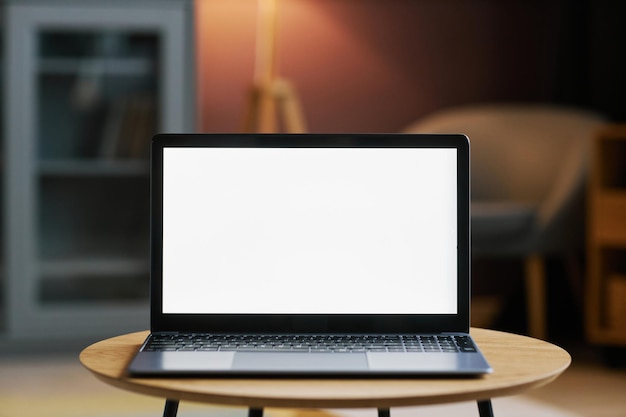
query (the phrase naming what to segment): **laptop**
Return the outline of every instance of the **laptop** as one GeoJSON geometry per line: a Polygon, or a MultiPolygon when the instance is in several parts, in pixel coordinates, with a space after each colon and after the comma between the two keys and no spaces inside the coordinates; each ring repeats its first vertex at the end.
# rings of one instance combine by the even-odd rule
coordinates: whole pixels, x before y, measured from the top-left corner
{"type": "Polygon", "coordinates": [[[128,367],[130,376],[368,376],[479,375],[493,371],[470,335],[469,141],[462,135],[382,134],[163,134],[153,137],[151,149],[151,332],[128,367]]]}

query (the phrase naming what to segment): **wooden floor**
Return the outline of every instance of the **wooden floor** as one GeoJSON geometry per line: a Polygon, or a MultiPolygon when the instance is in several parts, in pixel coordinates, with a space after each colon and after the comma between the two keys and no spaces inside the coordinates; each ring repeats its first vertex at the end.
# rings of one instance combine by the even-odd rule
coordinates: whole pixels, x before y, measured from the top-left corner
{"type": "Polygon", "coordinates": [[[586,417],[626,417],[626,366],[611,368],[604,363],[604,359],[598,348],[592,348],[582,345],[575,346],[563,346],[572,354],[573,362],[570,368],[554,382],[534,391],[528,392],[528,396],[586,417]]]}
{"type": "MultiPolygon", "coordinates": [[[[85,410],[98,407],[98,415],[119,415],[115,407],[124,406],[128,416],[160,415],[162,411],[162,400],[124,392],[104,385],[83,369],[77,360],[77,356],[57,355],[3,355],[0,359],[0,416],[25,417],[86,416],[85,410]]],[[[565,346],[573,356],[573,364],[564,374],[551,384],[524,395],[530,398],[582,417],[626,417],[626,367],[615,369],[606,367],[597,351],[584,346],[565,346]]],[[[217,415],[224,417],[242,417],[246,414],[241,410],[219,409],[217,415]]],[[[210,410],[204,415],[211,415],[210,410]]]]}

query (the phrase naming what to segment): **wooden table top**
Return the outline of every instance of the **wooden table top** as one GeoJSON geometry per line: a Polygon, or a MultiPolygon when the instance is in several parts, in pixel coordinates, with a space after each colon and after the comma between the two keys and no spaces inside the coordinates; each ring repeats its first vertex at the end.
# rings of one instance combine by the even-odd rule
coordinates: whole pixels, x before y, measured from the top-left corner
{"type": "Polygon", "coordinates": [[[503,332],[473,328],[471,334],[495,371],[491,374],[476,378],[359,378],[316,378],[312,379],[260,378],[130,378],[126,371],[126,367],[148,333],[141,332],[124,335],[97,342],[83,350],[80,355],[80,362],[101,381],[121,389],[153,396],[178,400],[257,408],[274,407],[303,408],[384,408],[489,399],[495,397],[515,394],[547,384],[559,376],[571,364],[571,357],[566,351],[552,344],[528,337],[503,332]]]}

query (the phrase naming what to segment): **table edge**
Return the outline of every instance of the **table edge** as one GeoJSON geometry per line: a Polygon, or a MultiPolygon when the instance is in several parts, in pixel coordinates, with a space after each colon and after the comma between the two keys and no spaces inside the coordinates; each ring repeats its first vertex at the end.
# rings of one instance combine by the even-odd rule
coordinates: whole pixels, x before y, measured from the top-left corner
{"type": "MultiPolygon", "coordinates": [[[[547,373],[540,378],[533,378],[512,384],[486,389],[469,390],[465,392],[445,393],[423,397],[418,397],[402,395],[396,396],[389,396],[383,399],[379,398],[343,398],[339,399],[301,398],[281,398],[261,396],[218,394],[220,393],[193,392],[150,385],[145,384],[153,378],[112,377],[97,371],[86,364],[83,356],[85,352],[103,342],[125,337],[132,336],[143,339],[148,334],[147,330],[118,336],[95,343],[82,350],[79,357],[82,365],[99,380],[109,385],[125,390],[154,397],[166,398],[186,401],[224,405],[262,408],[266,407],[283,408],[380,408],[427,405],[456,402],[482,400],[516,394],[543,386],[553,381],[571,365],[571,356],[565,350],[558,346],[550,343],[535,339],[536,341],[550,345],[567,355],[568,360],[551,372],[547,373]]],[[[472,332],[492,332],[532,339],[528,337],[494,330],[472,328],[472,332]]],[[[346,380],[354,380],[354,377],[346,380]]]]}

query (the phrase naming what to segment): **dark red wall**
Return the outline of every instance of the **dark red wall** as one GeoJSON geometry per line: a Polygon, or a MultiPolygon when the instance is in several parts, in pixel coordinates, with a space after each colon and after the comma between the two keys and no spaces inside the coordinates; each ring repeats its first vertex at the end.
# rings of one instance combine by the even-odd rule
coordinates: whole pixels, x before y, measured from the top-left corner
{"type": "MultiPolygon", "coordinates": [[[[300,95],[310,132],[397,132],[417,118],[442,107],[482,101],[558,101],[588,73],[577,68],[588,58],[587,44],[573,45],[578,29],[588,34],[588,27],[578,27],[576,19],[585,18],[587,10],[566,10],[563,1],[502,0],[281,0],[279,37],[280,73],[294,83],[300,95]],[[568,78],[562,75],[571,69],[576,76],[568,78]]],[[[197,25],[199,130],[205,132],[239,131],[244,111],[246,89],[250,86],[253,74],[256,0],[197,0],[197,25]]]]}

